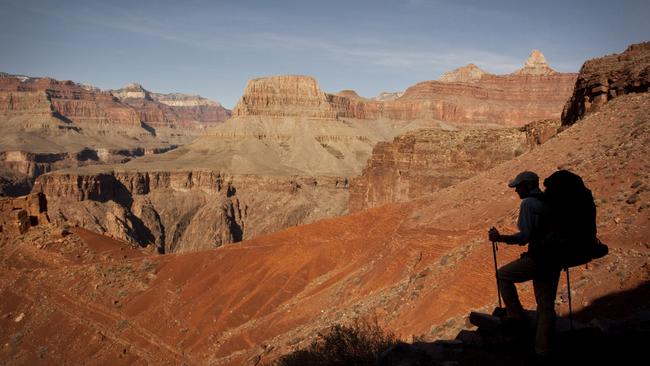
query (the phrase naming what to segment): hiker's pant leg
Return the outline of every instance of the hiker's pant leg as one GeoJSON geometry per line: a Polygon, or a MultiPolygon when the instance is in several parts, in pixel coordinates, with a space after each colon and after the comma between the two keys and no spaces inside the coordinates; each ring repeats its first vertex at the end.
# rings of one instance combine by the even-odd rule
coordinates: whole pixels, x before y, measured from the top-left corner
{"type": "Polygon", "coordinates": [[[509,317],[520,318],[524,317],[524,310],[519,299],[515,284],[528,281],[533,279],[536,267],[534,262],[529,256],[524,256],[503,266],[497,272],[500,291],[509,317]]]}
{"type": "Polygon", "coordinates": [[[556,318],[555,307],[555,300],[560,274],[560,269],[537,274],[533,280],[534,291],[537,305],[537,323],[535,347],[535,351],[539,354],[546,353],[551,350],[555,333],[555,322],[556,318]]]}

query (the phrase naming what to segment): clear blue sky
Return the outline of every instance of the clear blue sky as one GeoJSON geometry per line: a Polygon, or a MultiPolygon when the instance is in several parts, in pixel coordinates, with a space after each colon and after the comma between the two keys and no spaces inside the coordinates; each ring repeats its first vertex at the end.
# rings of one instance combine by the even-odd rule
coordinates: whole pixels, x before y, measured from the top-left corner
{"type": "Polygon", "coordinates": [[[315,76],[324,91],[337,92],[342,89],[355,89],[361,96],[372,97],[383,91],[399,91],[419,81],[436,79],[441,73],[472,62],[491,73],[509,73],[520,67],[532,49],[540,49],[554,69],[561,71],[577,71],[586,59],[622,51],[630,44],[650,40],[650,1],[600,0],[437,1],[273,0],[199,1],[187,0],[165,1],[118,1],[78,0],[64,1],[0,0],[0,71],[33,76],[48,76],[96,85],[102,89],[119,88],[133,80],[156,92],[178,92],[200,94],[232,108],[250,78],[281,74],[302,74],[315,76]]]}

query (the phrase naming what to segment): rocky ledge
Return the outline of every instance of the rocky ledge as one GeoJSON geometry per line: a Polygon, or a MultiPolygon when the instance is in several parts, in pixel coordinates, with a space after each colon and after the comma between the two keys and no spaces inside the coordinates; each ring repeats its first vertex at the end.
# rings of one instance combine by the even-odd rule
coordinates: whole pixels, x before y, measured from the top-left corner
{"type": "Polygon", "coordinates": [[[589,60],[583,64],[576,82],[574,92],[564,108],[562,115],[562,125],[571,125],[590,112],[598,110],[609,101],[621,95],[632,93],[642,93],[647,92],[650,86],[650,41],[629,46],[623,53],[606,56],[589,60]]]}
{"type": "Polygon", "coordinates": [[[345,214],[348,195],[348,181],[334,177],[322,177],[235,175],[209,171],[185,170],[138,172],[117,171],[90,173],[62,171],[39,176],[32,191],[43,194],[50,202],[48,212],[54,224],[60,226],[79,226],[142,246],[156,245],[161,252],[177,252],[207,249],[325,218],[345,214]]]}
{"type": "Polygon", "coordinates": [[[448,131],[426,129],[410,132],[397,137],[391,142],[381,142],[376,145],[362,174],[351,181],[349,210],[354,212],[392,202],[402,202],[412,200],[460,182],[503,162],[514,158],[532,149],[555,135],[560,124],[559,120],[545,120],[529,124],[521,128],[448,131]]]}

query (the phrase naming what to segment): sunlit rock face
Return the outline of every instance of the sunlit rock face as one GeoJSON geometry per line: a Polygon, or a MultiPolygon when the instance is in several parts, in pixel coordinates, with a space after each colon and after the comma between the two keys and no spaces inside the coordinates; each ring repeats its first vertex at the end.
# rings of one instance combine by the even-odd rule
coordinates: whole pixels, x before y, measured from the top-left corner
{"type": "Polygon", "coordinates": [[[46,78],[37,78],[0,73],[0,124],[3,132],[0,136],[0,167],[25,175],[32,180],[41,174],[59,169],[92,164],[122,163],[139,156],[165,152],[187,143],[204,133],[207,128],[215,126],[228,118],[230,112],[215,102],[196,96],[151,93],[138,84],[130,84],[125,88],[118,91],[104,91],[92,86],[46,78]]]}
{"type": "Polygon", "coordinates": [[[646,93],[650,86],[650,41],[629,46],[623,53],[591,59],[585,62],[581,69],[572,95],[565,105],[562,115],[562,124],[571,125],[590,112],[598,110],[609,101],[619,96],[630,93],[646,93]]]}
{"type": "Polygon", "coordinates": [[[378,142],[361,175],[351,180],[349,210],[353,212],[393,202],[404,202],[422,197],[470,178],[501,163],[515,158],[547,141],[556,134],[560,124],[559,120],[545,120],[532,123],[520,128],[480,129],[466,129],[455,131],[447,131],[436,129],[424,129],[411,132],[398,136],[391,142],[378,142]]]}

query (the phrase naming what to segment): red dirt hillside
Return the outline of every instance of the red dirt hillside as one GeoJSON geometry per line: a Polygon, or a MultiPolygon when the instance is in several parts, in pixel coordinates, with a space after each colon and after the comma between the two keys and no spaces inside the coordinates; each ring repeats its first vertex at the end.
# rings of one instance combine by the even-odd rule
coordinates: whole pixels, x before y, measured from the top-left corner
{"type": "MultiPolygon", "coordinates": [[[[464,326],[464,316],[471,310],[491,308],[496,303],[490,245],[486,241],[486,229],[493,224],[503,230],[512,229],[519,200],[504,184],[519,171],[533,168],[543,177],[562,167],[582,175],[598,201],[600,237],[611,246],[611,254],[588,268],[573,270],[574,306],[580,310],[602,296],[640,287],[649,280],[650,244],[649,212],[650,162],[648,158],[650,93],[620,96],[540,147],[459,184],[413,202],[383,206],[348,216],[319,222],[213,250],[187,254],[118,258],[98,253],[80,233],[57,239],[40,226],[2,245],[0,293],[1,358],[8,364],[74,364],[83,361],[89,364],[252,364],[271,359],[305,344],[326,326],[375,313],[386,323],[386,327],[406,337],[416,335],[429,339],[452,335],[464,326]]],[[[517,256],[518,248],[499,251],[500,263],[517,256]]],[[[616,307],[620,312],[631,311],[648,304],[628,302],[625,307],[616,307]]],[[[561,314],[567,310],[562,287],[557,298],[561,314]]],[[[530,287],[524,287],[524,296],[530,298],[530,287]]]]}

